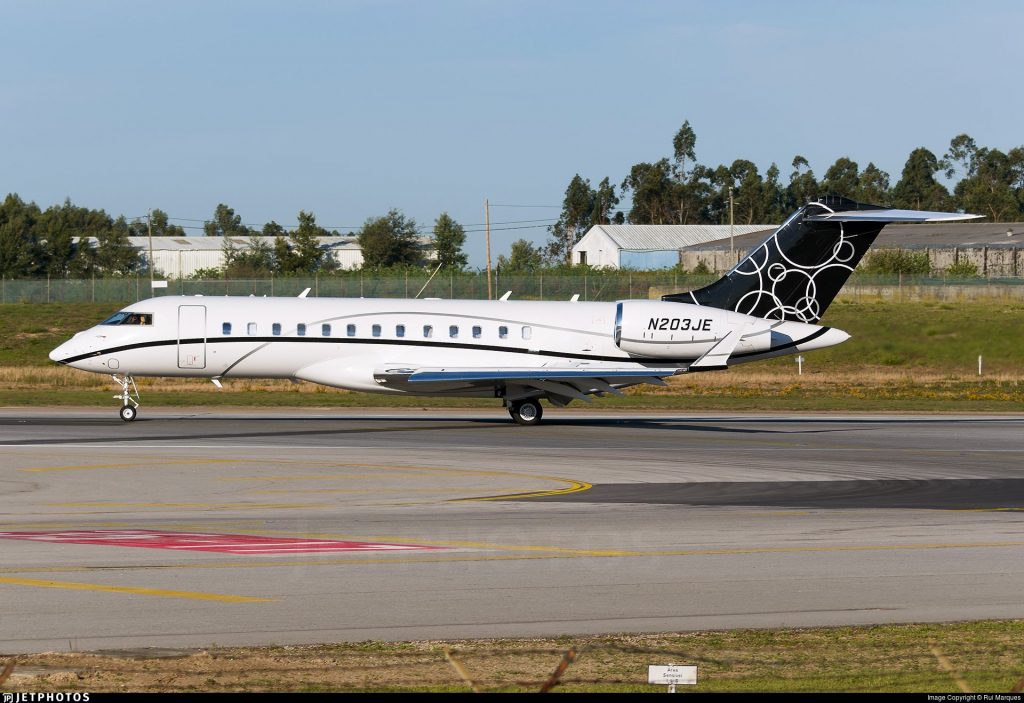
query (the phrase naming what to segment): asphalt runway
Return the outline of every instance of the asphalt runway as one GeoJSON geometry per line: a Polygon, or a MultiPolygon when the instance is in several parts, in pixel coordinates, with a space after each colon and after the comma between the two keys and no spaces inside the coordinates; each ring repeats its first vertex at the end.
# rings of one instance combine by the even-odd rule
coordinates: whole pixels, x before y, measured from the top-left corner
{"type": "Polygon", "coordinates": [[[0,409],[0,653],[345,641],[558,635],[1024,617],[1024,416],[653,415],[550,411],[538,428],[516,427],[501,410],[442,412],[160,410],[144,406],[136,423],[122,424],[114,410],[0,409]]]}

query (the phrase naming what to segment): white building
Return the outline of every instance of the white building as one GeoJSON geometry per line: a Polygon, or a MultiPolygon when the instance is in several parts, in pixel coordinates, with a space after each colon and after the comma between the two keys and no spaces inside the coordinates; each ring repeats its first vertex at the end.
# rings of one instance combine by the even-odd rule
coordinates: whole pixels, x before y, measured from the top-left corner
{"type": "Polygon", "coordinates": [[[777,226],[768,224],[738,225],[628,225],[594,225],[572,249],[572,262],[596,267],[619,268],[646,270],[675,267],[679,262],[679,251],[685,247],[721,240],[729,240],[731,230],[734,237],[758,232],[774,230],[777,226]]]}
{"type": "MultiPolygon", "coordinates": [[[[224,266],[224,250],[225,238],[218,236],[209,237],[205,236],[179,237],[160,236],[152,238],[153,256],[155,270],[171,278],[187,278],[200,269],[217,269],[224,266]]],[[[363,255],[356,236],[327,236],[320,238],[321,248],[327,250],[342,269],[359,269],[363,264],[363,255]]],[[[137,250],[142,258],[148,260],[150,237],[129,237],[130,244],[137,250]]],[[[250,237],[229,237],[230,241],[236,250],[243,251],[250,247],[250,237]]],[[[422,239],[421,244],[425,258],[429,260],[436,256],[429,239],[422,239]]],[[[259,236],[255,237],[273,249],[275,237],[259,236]]],[[[90,237],[90,243],[95,246],[95,239],[90,237]]]]}

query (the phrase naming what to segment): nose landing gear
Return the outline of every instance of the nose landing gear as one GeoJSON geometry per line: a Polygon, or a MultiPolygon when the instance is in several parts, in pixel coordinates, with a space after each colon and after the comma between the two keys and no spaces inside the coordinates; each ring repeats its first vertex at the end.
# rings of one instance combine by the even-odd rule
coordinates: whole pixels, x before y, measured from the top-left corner
{"type": "Polygon", "coordinates": [[[132,376],[126,375],[120,377],[113,373],[111,377],[121,388],[121,393],[114,396],[114,399],[121,400],[122,404],[119,413],[122,420],[126,422],[131,422],[137,417],[137,409],[140,405],[137,387],[132,376]]]}

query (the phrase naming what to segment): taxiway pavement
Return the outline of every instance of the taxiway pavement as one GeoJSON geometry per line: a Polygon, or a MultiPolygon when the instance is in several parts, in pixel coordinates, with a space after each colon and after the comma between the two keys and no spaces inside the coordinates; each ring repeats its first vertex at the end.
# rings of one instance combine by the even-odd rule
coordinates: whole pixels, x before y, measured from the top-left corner
{"type": "Polygon", "coordinates": [[[502,411],[189,411],[144,409],[138,421],[124,425],[111,410],[7,409],[0,417],[0,652],[484,637],[1024,617],[1024,416],[795,415],[739,414],[692,415],[549,412],[541,427],[515,427],[502,411]]]}

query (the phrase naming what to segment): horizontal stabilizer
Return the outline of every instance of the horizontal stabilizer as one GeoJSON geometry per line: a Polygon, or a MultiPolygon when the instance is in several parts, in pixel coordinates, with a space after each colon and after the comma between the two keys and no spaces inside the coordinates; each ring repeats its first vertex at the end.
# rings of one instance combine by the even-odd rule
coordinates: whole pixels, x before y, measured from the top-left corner
{"type": "Polygon", "coordinates": [[[703,355],[687,367],[688,372],[726,369],[728,366],[728,361],[743,335],[754,332],[757,327],[757,323],[751,323],[734,328],[728,333],[703,355]]]}
{"type": "Polygon", "coordinates": [[[805,220],[813,222],[938,222],[967,220],[980,218],[985,216],[972,214],[896,209],[870,209],[835,212],[827,212],[806,216],[805,220]]]}

